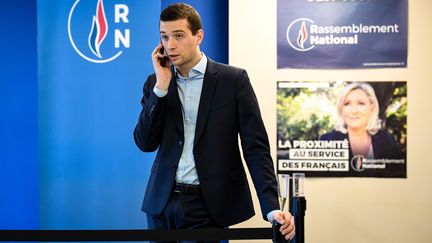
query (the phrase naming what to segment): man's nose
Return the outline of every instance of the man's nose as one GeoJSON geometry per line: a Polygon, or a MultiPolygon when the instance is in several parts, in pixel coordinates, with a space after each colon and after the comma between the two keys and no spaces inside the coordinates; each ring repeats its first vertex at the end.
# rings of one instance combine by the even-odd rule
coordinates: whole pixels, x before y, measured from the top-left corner
{"type": "Polygon", "coordinates": [[[166,48],[171,50],[174,49],[175,49],[176,45],[176,40],[172,38],[169,38],[166,44],[166,48]]]}

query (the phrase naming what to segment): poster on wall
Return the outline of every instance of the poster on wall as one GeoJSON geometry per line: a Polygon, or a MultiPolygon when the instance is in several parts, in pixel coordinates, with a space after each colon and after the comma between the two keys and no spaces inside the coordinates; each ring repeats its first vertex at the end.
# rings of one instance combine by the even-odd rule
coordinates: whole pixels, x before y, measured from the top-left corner
{"type": "Polygon", "coordinates": [[[335,0],[330,1],[316,0],[278,0],[277,5],[277,68],[317,68],[321,69],[330,68],[391,68],[407,66],[408,7],[408,0],[391,0],[367,1],[353,0],[349,1],[335,0]]]}
{"type": "Polygon", "coordinates": [[[305,173],[307,177],[369,177],[406,178],[407,124],[407,81],[378,82],[374,81],[361,82],[343,81],[316,82],[312,81],[279,81],[277,92],[277,170],[278,174],[289,174],[297,172],[305,173]]]}

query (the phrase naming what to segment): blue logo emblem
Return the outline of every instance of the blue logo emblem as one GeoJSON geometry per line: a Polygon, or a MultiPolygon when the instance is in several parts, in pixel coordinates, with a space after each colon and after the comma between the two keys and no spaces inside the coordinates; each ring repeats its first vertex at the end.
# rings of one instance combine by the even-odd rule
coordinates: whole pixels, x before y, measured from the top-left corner
{"type": "Polygon", "coordinates": [[[298,51],[308,51],[315,47],[315,45],[311,45],[309,41],[308,41],[310,37],[310,33],[308,33],[309,26],[315,22],[310,19],[306,18],[299,18],[290,23],[290,24],[287,29],[286,33],[286,37],[289,45],[294,49],[298,51]]]}
{"type": "Polygon", "coordinates": [[[103,0],[91,1],[84,1],[76,0],[69,13],[68,20],[68,34],[70,42],[72,46],[79,56],[88,61],[95,63],[105,63],[110,62],[118,58],[122,54],[124,50],[130,48],[130,29],[124,28],[129,22],[128,17],[129,9],[126,4],[109,4],[108,9],[104,4],[103,0]],[[114,13],[112,16],[106,13],[114,13]],[[107,9],[111,10],[106,12],[107,9]]]}

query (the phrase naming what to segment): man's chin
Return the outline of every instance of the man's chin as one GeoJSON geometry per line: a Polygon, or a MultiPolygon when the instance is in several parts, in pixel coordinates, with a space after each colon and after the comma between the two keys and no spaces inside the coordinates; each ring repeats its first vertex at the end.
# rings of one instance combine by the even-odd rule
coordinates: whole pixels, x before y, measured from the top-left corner
{"type": "Polygon", "coordinates": [[[172,64],[172,65],[177,66],[178,66],[182,65],[181,60],[177,58],[173,59],[170,59],[170,60],[172,64]]]}

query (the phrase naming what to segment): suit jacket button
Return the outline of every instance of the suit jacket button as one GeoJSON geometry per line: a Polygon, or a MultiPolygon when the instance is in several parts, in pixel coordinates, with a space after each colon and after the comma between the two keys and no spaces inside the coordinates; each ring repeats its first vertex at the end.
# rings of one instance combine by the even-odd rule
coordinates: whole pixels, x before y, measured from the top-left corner
{"type": "Polygon", "coordinates": [[[179,145],[182,146],[183,145],[183,141],[179,141],[179,145]]]}

